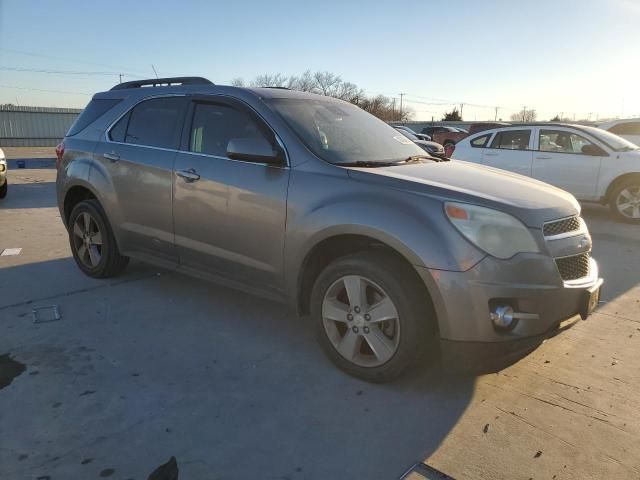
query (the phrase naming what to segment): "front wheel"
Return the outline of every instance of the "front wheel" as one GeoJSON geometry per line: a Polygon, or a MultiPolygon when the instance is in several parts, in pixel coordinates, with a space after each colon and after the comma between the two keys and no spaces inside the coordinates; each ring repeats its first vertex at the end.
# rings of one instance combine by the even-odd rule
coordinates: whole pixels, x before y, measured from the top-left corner
{"type": "Polygon", "coordinates": [[[419,277],[406,265],[389,255],[371,252],[363,252],[340,258],[327,266],[319,276],[312,291],[311,312],[319,342],[328,357],[340,368],[350,374],[368,381],[381,382],[391,381],[416,362],[422,351],[427,345],[433,319],[424,291],[419,285],[419,277]]]}
{"type": "Polygon", "coordinates": [[[612,191],[609,202],[610,208],[613,214],[618,219],[630,223],[640,224],[640,177],[635,177],[624,181],[612,191]]]}

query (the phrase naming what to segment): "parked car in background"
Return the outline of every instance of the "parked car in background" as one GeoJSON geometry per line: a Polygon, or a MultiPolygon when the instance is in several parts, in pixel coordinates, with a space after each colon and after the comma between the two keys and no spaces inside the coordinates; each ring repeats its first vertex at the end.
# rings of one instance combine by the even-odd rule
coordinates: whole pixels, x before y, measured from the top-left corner
{"type": "Polygon", "coordinates": [[[445,154],[445,148],[441,145],[435,142],[431,141],[424,140],[420,138],[416,135],[410,132],[405,129],[394,127],[399,132],[422,148],[431,155],[437,158],[442,159],[447,158],[445,154]]]}
{"type": "Polygon", "coordinates": [[[0,199],[5,198],[7,194],[8,189],[7,170],[7,163],[4,152],[0,148],[0,199]]]}
{"type": "Polygon", "coordinates": [[[442,145],[446,148],[450,145],[455,145],[455,143],[468,135],[467,131],[456,127],[444,126],[430,126],[422,128],[421,133],[431,136],[431,140],[442,145]]]}
{"type": "Polygon", "coordinates": [[[640,145],[640,117],[635,119],[625,119],[615,120],[597,125],[600,128],[624,138],[637,145],[640,145]]]}
{"type": "Polygon", "coordinates": [[[457,143],[453,154],[455,158],[515,172],[549,183],[570,192],[580,200],[599,202],[609,205],[617,219],[640,224],[640,148],[627,140],[609,132],[595,127],[566,124],[548,124],[525,124],[489,130],[472,135],[457,143]]]}
{"type": "MultiPolygon", "coordinates": [[[[545,334],[577,314],[586,318],[597,305],[602,281],[591,253],[591,240],[576,199],[567,192],[530,179],[462,162],[434,162],[420,147],[382,121],[350,103],[320,95],[274,88],[243,88],[215,85],[206,79],[189,77],[126,82],[96,95],[70,129],[57,151],[57,200],[74,259],[82,272],[91,277],[101,278],[119,275],[132,257],[288,303],[303,316],[309,315],[319,342],[329,358],[346,372],[370,381],[389,381],[422,359],[438,338],[447,365],[477,365],[481,359],[506,359],[535,348],[545,334]]],[[[269,326],[276,333],[282,326],[275,322],[269,326]]]]}
{"type": "Polygon", "coordinates": [[[510,124],[505,122],[477,122],[470,125],[468,131],[469,135],[471,135],[483,131],[504,126],[510,126],[510,124]]]}
{"type": "Polygon", "coordinates": [[[401,125],[392,125],[395,129],[404,131],[416,137],[421,140],[431,141],[431,137],[428,135],[420,133],[416,133],[414,130],[409,127],[401,125]]]}

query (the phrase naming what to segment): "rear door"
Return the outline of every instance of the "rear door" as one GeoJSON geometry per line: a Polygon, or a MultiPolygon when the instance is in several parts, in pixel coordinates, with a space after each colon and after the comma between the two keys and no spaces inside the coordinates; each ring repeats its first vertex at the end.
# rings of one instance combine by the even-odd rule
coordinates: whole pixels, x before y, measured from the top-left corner
{"type": "Polygon", "coordinates": [[[173,164],[176,154],[187,104],[186,96],[166,96],[147,99],[137,104],[123,116],[107,131],[105,139],[98,144],[95,155],[107,172],[115,192],[114,209],[108,212],[111,221],[118,230],[121,250],[126,253],[147,254],[173,264],[178,262],[173,239],[172,208],[172,190],[173,164]]]}
{"type": "Polygon", "coordinates": [[[278,148],[275,135],[263,121],[248,107],[242,103],[228,98],[212,96],[208,98],[194,100],[187,115],[188,123],[183,142],[183,150],[176,158],[174,182],[174,214],[175,236],[181,264],[189,269],[198,270],[261,288],[278,290],[281,284],[289,168],[247,161],[234,160],[227,157],[227,145],[231,139],[262,137],[278,148]]]}
{"type": "Polygon", "coordinates": [[[532,128],[520,128],[512,129],[498,130],[493,137],[488,147],[484,149],[482,158],[483,164],[489,166],[506,170],[527,176],[531,176],[532,172],[532,161],[533,157],[532,144],[532,128]]]}
{"type": "Polygon", "coordinates": [[[563,189],[571,193],[579,199],[586,200],[597,200],[597,185],[602,161],[604,157],[590,155],[582,152],[587,145],[595,144],[600,147],[595,141],[569,128],[561,127],[537,127],[535,137],[535,152],[533,164],[533,177],[563,189]]]}

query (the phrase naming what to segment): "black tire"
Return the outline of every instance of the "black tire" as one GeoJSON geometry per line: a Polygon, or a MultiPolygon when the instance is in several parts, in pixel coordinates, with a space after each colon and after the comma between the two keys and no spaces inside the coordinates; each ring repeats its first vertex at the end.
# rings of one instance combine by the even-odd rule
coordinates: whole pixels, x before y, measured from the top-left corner
{"type": "Polygon", "coordinates": [[[129,258],[120,254],[113,232],[100,204],[97,200],[84,200],[77,204],[73,209],[69,218],[68,227],[70,246],[75,260],[79,268],[87,275],[94,278],[106,278],[116,276],[124,270],[129,262],[129,258]],[[99,254],[99,260],[93,265],[89,265],[87,261],[80,258],[77,236],[74,231],[74,227],[80,216],[87,213],[93,222],[93,229],[101,233],[101,244],[99,254]]]}
{"type": "Polygon", "coordinates": [[[634,176],[624,180],[614,187],[610,194],[608,201],[611,213],[614,218],[620,221],[633,224],[640,224],[640,218],[633,218],[627,214],[633,212],[628,210],[626,214],[619,210],[619,198],[622,192],[626,190],[636,193],[636,196],[640,194],[640,176],[634,176]]]}
{"type": "Polygon", "coordinates": [[[341,257],[327,266],[318,277],[312,290],[310,306],[311,316],[319,343],[326,354],[336,366],[349,374],[367,381],[380,383],[392,381],[425,357],[421,355],[428,347],[435,331],[435,318],[429,299],[425,297],[424,289],[419,284],[419,278],[409,265],[405,264],[390,254],[379,252],[368,251],[341,257]],[[322,307],[325,296],[336,282],[346,275],[358,275],[374,282],[381,287],[392,301],[397,311],[400,333],[397,347],[392,357],[382,365],[367,367],[356,364],[341,355],[331,341],[325,328],[322,313],[322,307]]]}
{"type": "Polygon", "coordinates": [[[5,184],[0,187],[0,199],[2,199],[6,197],[7,196],[8,188],[8,180],[5,180],[5,184]]]}

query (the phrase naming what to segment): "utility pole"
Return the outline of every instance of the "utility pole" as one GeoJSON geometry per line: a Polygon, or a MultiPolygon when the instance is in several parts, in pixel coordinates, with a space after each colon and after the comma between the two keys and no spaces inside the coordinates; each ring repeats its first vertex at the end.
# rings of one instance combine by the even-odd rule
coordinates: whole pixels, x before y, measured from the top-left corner
{"type": "Polygon", "coordinates": [[[392,117],[395,121],[396,118],[395,113],[395,106],[396,100],[395,96],[392,100],[392,117]]]}
{"type": "Polygon", "coordinates": [[[522,122],[525,122],[526,114],[526,110],[527,106],[525,106],[527,105],[523,106],[522,117],[522,122]]]}
{"type": "Polygon", "coordinates": [[[495,109],[494,121],[497,121],[498,113],[499,106],[498,108],[497,106],[493,108],[495,109]]]}
{"type": "Polygon", "coordinates": [[[400,99],[400,105],[399,109],[400,115],[400,119],[402,122],[402,118],[403,102],[403,96],[407,95],[405,94],[407,93],[399,93],[400,99]]]}
{"type": "Polygon", "coordinates": [[[119,83],[122,83],[122,80],[123,74],[120,73],[119,76],[119,83]]]}
{"type": "Polygon", "coordinates": [[[462,120],[462,115],[464,103],[460,103],[460,117],[462,120]]]}

